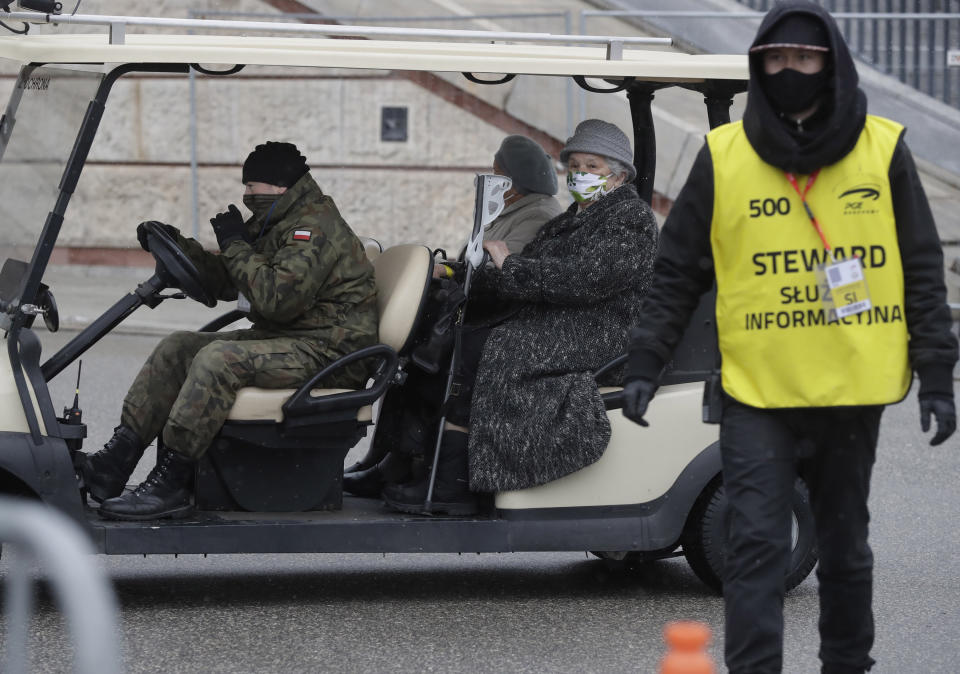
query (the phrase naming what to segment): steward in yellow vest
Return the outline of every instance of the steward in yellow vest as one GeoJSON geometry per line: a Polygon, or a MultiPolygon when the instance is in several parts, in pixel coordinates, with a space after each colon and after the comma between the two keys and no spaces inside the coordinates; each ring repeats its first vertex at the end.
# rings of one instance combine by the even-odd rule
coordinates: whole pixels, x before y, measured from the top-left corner
{"type": "Polygon", "coordinates": [[[906,394],[911,378],[907,352],[908,336],[904,307],[904,279],[887,170],[903,128],[890,120],[869,116],[856,144],[843,158],[813,174],[797,177],[799,186],[811,185],[805,200],[820,221],[829,250],[810,221],[802,202],[782,170],[763,161],[751,147],[741,121],[712,130],[706,139],[714,168],[714,200],[710,236],[718,293],[716,311],[724,390],[733,398],[750,406],[766,408],[882,404],[896,402],[906,394]],[[817,278],[819,268],[831,259],[857,259],[863,266],[867,283],[861,300],[868,299],[871,307],[845,317],[823,302],[826,292],[817,278]]]}
{"type": "Polygon", "coordinates": [[[900,124],[868,114],[853,61],[832,16],[817,3],[779,2],[764,18],[749,54],[750,79],[744,119],[711,130],[663,227],[653,283],[644,300],[639,323],[632,331],[623,414],[644,426],[646,408],[702,294],[716,284],[716,313],[723,393],[720,444],[724,483],[730,509],[724,576],[726,664],[730,672],[780,672],[782,667],[784,577],[790,565],[792,495],[797,477],[805,481],[816,526],[819,568],[821,658],[824,672],[866,672],[873,663],[872,556],[867,539],[869,485],[883,405],[901,400],[917,372],[922,431],[929,430],[931,414],[938,425],[930,444],[941,444],[956,428],[952,373],[958,354],[943,279],[943,259],[937,231],[900,124]]]}

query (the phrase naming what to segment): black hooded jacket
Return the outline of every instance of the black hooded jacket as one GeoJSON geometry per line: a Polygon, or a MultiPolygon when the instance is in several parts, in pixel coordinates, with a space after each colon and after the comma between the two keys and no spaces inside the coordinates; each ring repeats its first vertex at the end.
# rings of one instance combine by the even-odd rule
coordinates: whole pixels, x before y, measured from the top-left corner
{"type": "Polygon", "coordinates": [[[802,126],[777,113],[771,106],[763,89],[762,53],[751,54],[749,62],[750,74],[748,100],[743,119],[745,132],[753,148],[764,161],[783,170],[806,175],[820,167],[835,163],[853,149],[865,124],[867,108],[865,95],[858,87],[858,76],[850,53],[834,22],[825,9],[813,3],[794,2],[779,4],[765,16],[752,46],[764,43],[766,34],[787,15],[801,12],[819,17],[826,26],[830,45],[827,68],[830,75],[826,95],[821,101],[820,109],[806,123],[813,121],[814,126],[804,131],[802,126]]]}
{"type": "MultiPolygon", "coordinates": [[[[712,158],[706,143],[701,149],[662,230],[653,283],[645,299],[641,320],[631,333],[630,364],[626,380],[642,378],[656,381],[683,333],[700,296],[711,288],[715,280],[710,239],[714,187],[712,158]]],[[[764,19],[753,44],[763,44],[764,35],[786,15],[803,12],[818,18],[828,30],[830,46],[827,68],[832,70],[825,98],[814,115],[801,125],[776,114],[762,88],[762,63],[759,55],[751,56],[748,98],[743,120],[745,135],[761,159],[783,170],[804,174],[839,161],[854,148],[866,119],[866,97],[858,87],[856,68],[837,26],[825,9],[811,2],[780,2],[764,19]]],[[[952,325],[943,278],[943,256],[936,227],[910,151],[900,136],[888,171],[905,283],[905,311],[910,339],[908,347],[910,363],[920,378],[920,394],[953,395],[952,373],[957,357],[957,341],[950,331],[952,325]]]]}

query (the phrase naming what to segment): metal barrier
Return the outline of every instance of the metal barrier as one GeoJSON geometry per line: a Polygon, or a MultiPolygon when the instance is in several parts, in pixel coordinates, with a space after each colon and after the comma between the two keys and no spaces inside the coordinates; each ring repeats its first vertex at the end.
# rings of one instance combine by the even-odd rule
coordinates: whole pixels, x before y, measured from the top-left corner
{"type": "Polygon", "coordinates": [[[33,610],[33,588],[32,567],[38,563],[47,573],[60,610],[64,613],[73,644],[74,670],[78,674],[119,674],[122,670],[120,636],[117,626],[117,606],[112,590],[96,564],[92,547],[77,525],[59,513],[41,504],[0,496],[0,542],[6,544],[5,555],[8,559],[4,614],[6,628],[4,656],[0,661],[0,670],[6,674],[24,674],[30,670],[29,627],[33,610]]]}

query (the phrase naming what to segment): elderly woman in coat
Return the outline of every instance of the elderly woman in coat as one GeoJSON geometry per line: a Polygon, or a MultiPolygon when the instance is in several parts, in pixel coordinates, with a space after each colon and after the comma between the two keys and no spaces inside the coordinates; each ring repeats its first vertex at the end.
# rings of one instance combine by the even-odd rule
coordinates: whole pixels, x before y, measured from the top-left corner
{"type": "MultiPolygon", "coordinates": [[[[359,496],[379,498],[386,483],[406,481],[424,473],[427,452],[432,453],[435,444],[429,441],[435,428],[447,376],[418,367],[407,369],[407,383],[388,392],[380,407],[375,434],[367,454],[363,459],[344,469],[343,491],[359,496]]],[[[558,182],[554,159],[536,141],[521,135],[509,135],[503,139],[493,158],[493,173],[511,178],[512,186],[504,195],[504,209],[484,232],[484,239],[502,241],[512,253],[518,253],[534,238],[541,227],[564,210],[557,198],[558,182]]],[[[424,359],[438,362],[449,355],[443,342],[439,344],[425,344],[424,359]]],[[[426,311],[438,316],[453,310],[432,294],[426,311]]],[[[452,265],[434,264],[433,275],[435,279],[453,279],[456,274],[452,265]]],[[[455,280],[436,283],[434,289],[446,294],[455,280]]],[[[462,261],[466,245],[458,256],[462,261]]]]}
{"type": "MultiPolygon", "coordinates": [[[[501,241],[484,242],[494,264],[477,275],[466,314],[468,323],[462,335],[462,364],[447,414],[432,501],[434,511],[457,515],[473,514],[478,508],[476,493],[526,488],[548,482],[586,467],[600,458],[610,438],[610,428],[598,388],[616,381],[597,382],[592,373],[625,350],[627,331],[636,321],[641,300],[651,280],[658,233],[654,214],[635,191],[631,144],[625,134],[613,124],[594,119],[580,123],[559,156],[568,167],[567,186],[575,201],[566,211],[545,224],[534,239],[517,255],[501,241]]],[[[387,504],[401,511],[420,512],[426,496],[427,479],[388,487],[382,493],[387,504]]]]}

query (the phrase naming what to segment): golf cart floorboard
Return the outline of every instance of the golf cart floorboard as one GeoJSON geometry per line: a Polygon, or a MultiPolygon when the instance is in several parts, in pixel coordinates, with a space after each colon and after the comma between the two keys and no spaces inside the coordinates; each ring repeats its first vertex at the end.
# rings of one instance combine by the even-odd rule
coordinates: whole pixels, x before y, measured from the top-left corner
{"type": "Polygon", "coordinates": [[[345,497],[342,510],[287,513],[263,513],[224,511],[202,511],[187,518],[136,522],[101,519],[95,508],[87,508],[87,517],[97,551],[106,554],[188,554],[350,552],[512,552],[516,551],[649,550],[655,542],[647,540],[646,518],[638,514],[609,517],[586,516],[581,512],[566,517],[554,515],[541,518],[506,519],[498,516],[496,510],[470,517],[424,516],[390,512],[380,500],[345,497]]]}

